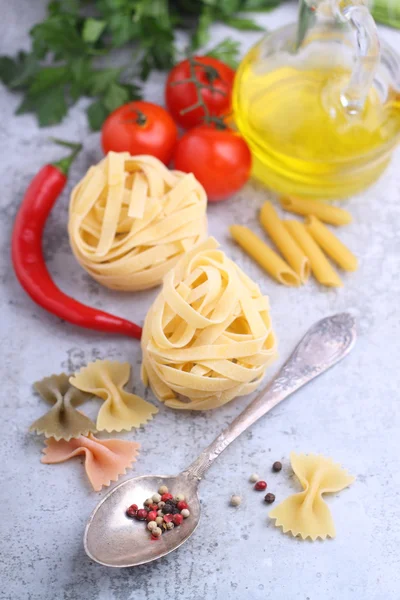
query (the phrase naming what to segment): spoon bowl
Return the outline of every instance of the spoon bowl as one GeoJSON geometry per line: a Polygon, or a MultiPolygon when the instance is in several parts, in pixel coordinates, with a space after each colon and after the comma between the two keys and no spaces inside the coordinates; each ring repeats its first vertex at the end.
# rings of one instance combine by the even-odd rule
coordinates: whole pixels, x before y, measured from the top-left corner
{"type": "Polygon", "coordinates": [[[197,492],[198,484],[198,479],[190,478],[184,473],[177,476],[142,476],[124,481],[111,490],[98,505],[92,514],[87,524],[84,537],[85,550],[89,557],[104,566],[117,567],[130,567],[150,562],[165,555],[185,542],[197,527],[200,517],[200,504],[197,492]],[[190,517],[183,520],[182,524],[156,540],[152,540],[146,522],[130,518],[126,514],[127,508],[134,503],[142,507],[145,500],[155,494],[161,485],[166,485],[173,495],[183,494],[190,508],[190,517]]]}

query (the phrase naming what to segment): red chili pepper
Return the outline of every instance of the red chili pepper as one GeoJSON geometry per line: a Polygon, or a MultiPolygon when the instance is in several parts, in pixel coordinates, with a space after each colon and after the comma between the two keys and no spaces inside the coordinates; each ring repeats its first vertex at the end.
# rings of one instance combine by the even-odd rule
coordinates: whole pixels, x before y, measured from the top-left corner
{"type": "Polygon", "coordinates": [[[142,330],[139,326],[129,321],[85,305],[64,294],[54,283],[47,269],[42,250],[42,235],[46,221],[57,199],[63,190],[66,183],[70,166],[82,147],[81,144],[73,144],[56,140],[56,142],[74,149],[71,155],[57,162],[44,166],[32,180],[26,192],[16,218],[12,236],[12,261],[16,275],[21,285],[32,299],[46,310],[62,319],[81,327],[105,332],[121,334],[140,339],[142,330]]]}

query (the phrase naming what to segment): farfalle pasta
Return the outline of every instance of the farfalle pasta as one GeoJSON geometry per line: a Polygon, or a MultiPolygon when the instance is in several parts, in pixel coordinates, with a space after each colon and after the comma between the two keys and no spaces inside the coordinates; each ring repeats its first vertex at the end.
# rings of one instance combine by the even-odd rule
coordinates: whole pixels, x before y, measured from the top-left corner
{"type": "Polygon", "coordinates": [[[206,208],[207,198],[204,189],[193,175],[170,170],[157,158],[150,156],[131,156],[127,153],[110,153],[100,163],[92,167],[73,190],[70,203],[68,228],[71,247],[78,262],[98,282],[110,288],[131,291],[147,289],[159,285],[163,277],[182,255],[207,236],[206,208]]]}
{"type": "Polygon", "coordinates": [[[44,455],[40,461],[45,464],[55,464],[64,462],[76,456],[84,455],[85,459],[85,469],[90,482],[95,491],[100,491],[103,486],[109,486],[112,481],[117,481],[120,475],[126,474],[126,469],[131,468],[132,464],[136,459],[140,446],[138,443],[129,441],[113,439],[103,440],[99,440],[91,434],[88,436],[81,436],[67,441],[63,440],[57,441],[53,438],[46,440],[46,446],[43,451],[44,455]]]}
{"type": "Polygon", "coordinates": [[[85,366],[70,379],[70,383],[81,391],[87,392],[100,398],[105,401],[98,412],[96,427],[100,431],[104,430],[109,432],[127,430],[139,427],[151,419],[159,411],[155,406],[136,395],[128,392],[123,389],[130,379],[130,363],[120,363],[116,361],[98,360],[85,366]]]}
{"type": "Polygon", "coordinates": [[[172,270],[165,276],[162,289],[146,316],[142,338],[142,378],[145,384],[149,384],[157,398],[173,409],[206,410],[223,405],[238,396],[248,394],[258,386],[264,376],[267,367],[275,357],[276,345],[269,314],[269,302],[267,297],[262,295],[257,285],[252,281],[219,249],[215,239],[211,238],[185,254],[172,270]]]}
{"type": "Polygon", "coordinates": [[[347,472],[329,458],[319,455],[308,455],[291,453],[291,465],[303,488],[303,491],[289,497],[272,510],[268,515],[275,520],[275,526],[282,526],[284,533],[289,532],[295,536],[299,535],[304,539],[310,537],[313,541],[318,538],[335,537],[335,526],[329,508],[322,498],[322,494],[338,492],[347,487],[354,481],[354,477],[350,476],[347,472]]]}
{"type": "Polygon", "coordinates": [[[62,374],[49,376],[34,384],[34,388],[44,400],[54,405],[46,414],[35,421],[30,427],[30,431],[34,431],[39,434],[43,434],[47,437],[52,437],[57,441],[61,439],[67,440],[96,431],[96,426],[89,418],[82,413],[76,410],[75,406],[79,405],[88,399],[89,395],[73,387],[69,382],[69,376],[64,373],[60,373],[62,374]]]}

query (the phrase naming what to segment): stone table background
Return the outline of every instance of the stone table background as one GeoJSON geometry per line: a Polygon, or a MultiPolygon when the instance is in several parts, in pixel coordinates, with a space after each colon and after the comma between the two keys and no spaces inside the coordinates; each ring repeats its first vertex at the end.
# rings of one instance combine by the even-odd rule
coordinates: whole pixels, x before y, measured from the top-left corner
{"type": "MultiPolygon", "coordinates": [[[[400,486],[399,375],[400,348],[399,299],[400,156],[398,152],[382,180],[349,204],[355,222],[339,233],[360,258],[360,270],[345,277],[342,290],[321,289],[314,281],[302,289],[287,289],[274,283],[228,239],[228,224],[239,221],[259,231],[256,214],[268,192],[250,185],[227,203],[209,206],[210,233],[219,239],[226,250],[270,296],[273,320],[280,344],[280,362],[271,369],[273,373],[308,327],[317,319],[341,310],[352,310],[359,318],[359,342],[350,357],[281,405],[228,448],[201,485],[203,513],[200,526],[189,542],[175,553],[155,563],[133,569],[111,570],[87,559],[82,546],[83,527],[91,511],[103,494],[91,491],[79,459],[55,466],[40,465],[42,438],[26,433],[30,423],[45,411],[42,402],[32,392],[32,382],[54,372],[72,371],[99,357],[132,362],[135,393],[145,393],[139,379],[140,351],[138,342],[80,330],[59,321],[35,306],[19,287],[9,264],[9,245],[12,222],[22,196],[33,175],[45,163],[63,154],[48,141],[49,134],[84,142],[85,149],[74,168],[70,185],[51,215],[45,234],[45,252],[50,271],[62,288],[82,301],[141,322],[156,292],[123,295],[102,289],[79,268],[70,251],[66,232],[68,193],[87,168],[101,158],[98,134],[88,134],[83,101],[72,109],[67,119],[56,128],[39,130],[33,116],[13,116],[19,98],[2,89],[0,98],[1,186],[1,359],[0,598],[8,600],[209,600],[278,598],[282,600],[398,600],[400,596],[399,525],[400,486]],[[343,464],[358,479],[348,490],[327,499],[337,527],[337,539],[323,542],[305,542],[282,534],[267,518],[267,509],[246,481],[253,470],[265,476],[278,501],[300,488],[287,467],[291,450],[322,453],[343,464]],[[243,494],[244,503],[238,510],[224,509],[232,492],[243,494]],[[270,475],[270,464],[280,458],[286,467],[280,475],[270,475]]],[[[133,473],[176,472],[184,468],[245,405],[249,399],[239,399],[218,411],[203,414],[174,412],[161,406],[159,415],[143,430],[121,436],[141,442],[142,451],[133,473]]],[[[44,15],[45,0],[1,0],[0,51],[8,54],[28,44],[28,29],[44,15]]],[[[271,29],[295,19],[295,5],[288,5],[258,19],[271,29]]],[[[163,75],[155,75],[148,84],[148,99],[162,102],[163,75]]],[[[399,49],[400,33],[381,27],[381,35],[399,49]]],[[[256,33],[237,34],[245,51],[257,38],[256,33]]],[[[216,41],[229,32],[222,25],[214,30],[216,41]]]]}

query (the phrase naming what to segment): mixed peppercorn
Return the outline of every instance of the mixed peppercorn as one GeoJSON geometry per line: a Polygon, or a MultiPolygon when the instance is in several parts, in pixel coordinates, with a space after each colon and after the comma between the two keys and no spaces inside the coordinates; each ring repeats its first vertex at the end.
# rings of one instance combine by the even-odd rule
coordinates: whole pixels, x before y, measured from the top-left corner
{"type": "MultiPolygon", "coordinates": [[[[266,481],[260,479],[259,475],[256,473],[252,473],[249,478],[250,483],[254,484],[254,489],[257,491],[264,491],[267,487],[266,481]]],[[[231,496],[230,502],[231,506],[237,507],[242,503],[242,499],[239,495],[235,494],[231,496]]],[[[275,495],[269,492],[264,497],[264,501],[268,504],[272,504],[275,500],[275,495]]],[[[282,463],[278,461],[275,461],[272,466],[272,471],[277,472],[281,471],[282,467],[282,463]]]]}
{"type": "Polygon", "coordinates": [[[147,528],[149,531],[152,539],[159,539],[164,532],[172,529],[176,526],[180,526],[184,519],[188,518],[190,515],[189,507],[185,500],[184,494],[178,494],[174,497],[169,491],[167,486],[163,485],[159,489],[152,497],[145,500],[143,508],[139,508],[137,504],[132,504],[126,511],[126,515],[131,518],[134,518],[140,521],[147,521],[147,528]]]}

